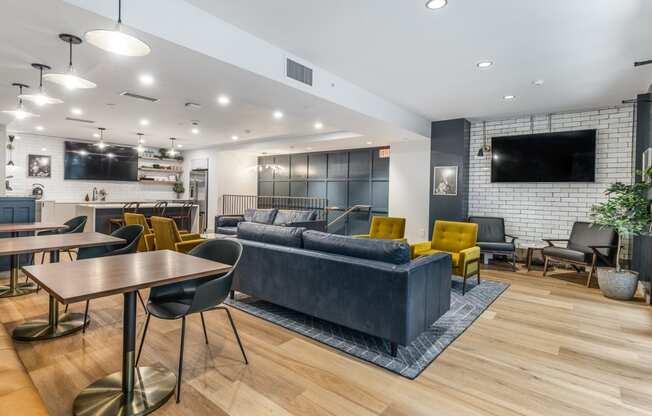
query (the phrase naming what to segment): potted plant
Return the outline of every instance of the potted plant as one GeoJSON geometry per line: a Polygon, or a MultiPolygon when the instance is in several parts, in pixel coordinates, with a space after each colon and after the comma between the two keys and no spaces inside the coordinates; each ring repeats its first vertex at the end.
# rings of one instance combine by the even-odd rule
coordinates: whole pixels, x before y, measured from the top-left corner
{"type": "Polygon", "coordinates": [[[185,190],[183,183],[180,179],[177,179],[173,186],[173,190],[177,195],[177,199],[179,199],[181,195],[182,194],[186,191],[185,190]]]}
{"type": "Polygon", "coordinates": [[[618,245],[616,251],[615,268],[599,268],[597,272],[599,285],[602,292],[606,297],[622,300],[631,300],[635,295],[638,284],[638,273],[634,271],[623,269],[621,265],[621,252],[623,239],[638,235],[649,234],[652,221],[652,216],[650,212],[650,201],[648,197],[652,184],[649,180],[652,173],[652,167],[646,171],[647,181],[628,185],[618,182],[611,185],[606,191],[609,200],[592,208],[591,216],[595,225],[614,228],[618,235],[618,245]]]}

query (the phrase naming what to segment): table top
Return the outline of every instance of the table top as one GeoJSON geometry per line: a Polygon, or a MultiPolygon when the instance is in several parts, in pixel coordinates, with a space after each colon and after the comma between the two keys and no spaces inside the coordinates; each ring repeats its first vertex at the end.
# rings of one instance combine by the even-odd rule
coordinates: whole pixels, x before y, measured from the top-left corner
{"type": "Polygon", "coordinates": [[[51,230],[53,229],[68,228],[68,226],[64,224],[53,223],[39,222],[35,222],[31,223],[24,223],[4,224],[0,224],[0,232],[19,232],[38,231],[51,230]]]}
{"type": "Polygon", "coordinates": [[[69,233],[40,236],[33,236],[9,238],[4,238],[0,239],[0,256],[19,254],[32,253],[42,251],[60,250],[85,247],[89,247],[119,244],[124,244],[126,240],[105,234],[94,232],[84,232],[82,233],[69,233]]]}
{"type": "Polygon", "coordinates": [[[68,262],[28,266],[22,268],[26,275],[63,304],[74,303],[171,283],[219,274],[230,271],[232,266],[168,250],[158,251],[144,252],[68,262]]]}

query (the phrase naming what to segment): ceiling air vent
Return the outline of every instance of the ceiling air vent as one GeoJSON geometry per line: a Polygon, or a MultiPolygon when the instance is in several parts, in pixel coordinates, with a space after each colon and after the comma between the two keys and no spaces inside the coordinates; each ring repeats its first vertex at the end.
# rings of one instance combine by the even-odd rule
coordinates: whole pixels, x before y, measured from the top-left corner
{"type": "Polygon", "coordinates": [[[96,122],[92,120],[91,120],[75,118],[71,117],[66,117],[66,120],[71,121],[92,124],[96,122]]]}
{"type": "Polygon", "coordinates": [[[313,70],[292,60],[288,58],[286,61],[286,76],[297,81],[305,84],[311,86],[313,85],[313,70]]]}
{"type": "Polygon", "coordinates": [[[152,102],[157,102],[160,100],[158,99],[141,95],[125,91],[119,94],[122,96],[138,99],[147,101],[152,102]]]}

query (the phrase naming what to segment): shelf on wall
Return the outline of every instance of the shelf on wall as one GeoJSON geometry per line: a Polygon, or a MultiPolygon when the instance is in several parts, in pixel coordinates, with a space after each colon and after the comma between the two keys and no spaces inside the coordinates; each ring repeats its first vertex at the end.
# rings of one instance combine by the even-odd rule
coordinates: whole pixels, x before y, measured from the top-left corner
{"type": "Polygon", "coordinates": [[[159,181],[153,180],[141,180],[143,179],[139,180],[139,183],[144,184],[151,184],[170,185],[174,184],[178,181],[163,181],[157,180],[159,181]]]}
{"type": "Polygon", "coordinates": [[[168,158],[164,158],[148,157],[139,156],[139,160],[156,161],[169,162],[182,163],[183,161],[184,160],[180,160],[168,158]]]}
{"type": "Polygon", "coordinates": [[[164,169],[156,168],[142,167],[137,168],[142,171],[154,172],[167,173],[179,173],[179,174],[183,173],[183,170],[178,170],[164,169]]]}

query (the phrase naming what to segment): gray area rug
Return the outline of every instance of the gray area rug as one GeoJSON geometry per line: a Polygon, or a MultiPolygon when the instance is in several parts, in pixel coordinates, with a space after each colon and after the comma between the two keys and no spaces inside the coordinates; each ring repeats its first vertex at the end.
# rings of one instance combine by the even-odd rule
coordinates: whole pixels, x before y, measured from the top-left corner
{"type": "Polygon", "coordinates": [[[363,360],[413,380],[426,368],[490,306],[509,286],[508,284],[484,279],[478,286],[473,278],[467,280],[467,290],[464,297],[461,292],[461,278],[454,276],[450,310],[423,333],[409,346],[399,346],[397,357],[391,357],[389,343],[381,339],[273,304],[240,294],[235,301],[229,300],[225,303],[250,314],[276,324],[363,360]]]}

